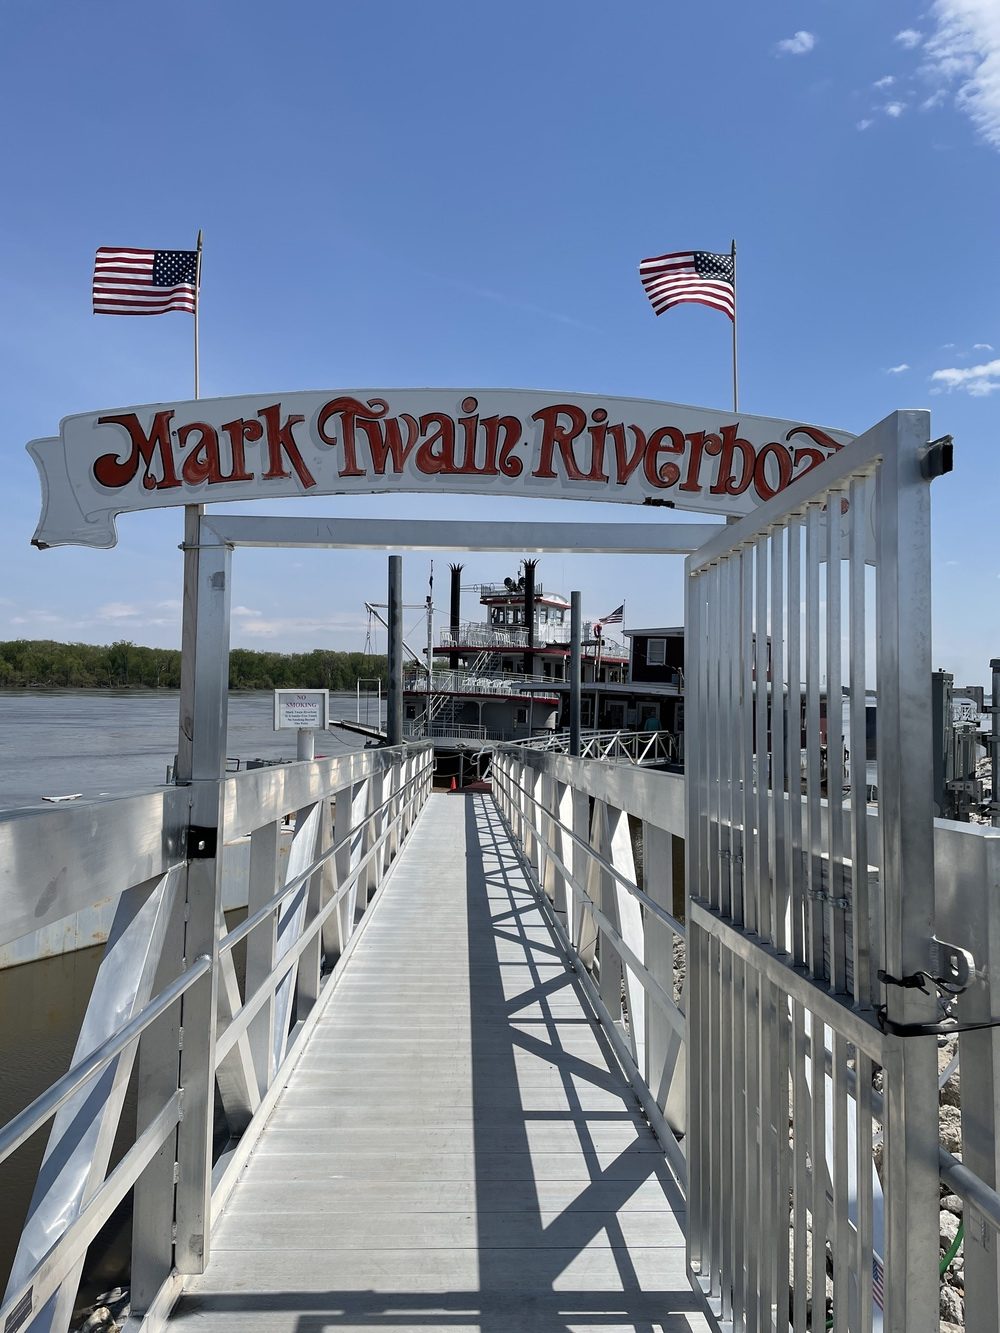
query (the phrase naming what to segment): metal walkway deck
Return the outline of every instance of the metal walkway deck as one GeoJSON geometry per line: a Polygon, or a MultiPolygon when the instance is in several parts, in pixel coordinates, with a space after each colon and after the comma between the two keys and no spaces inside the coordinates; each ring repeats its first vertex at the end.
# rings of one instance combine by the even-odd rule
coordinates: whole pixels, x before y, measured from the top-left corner
{"type": "Polygon", "coordinates": [[[609,1049],[581,1002],[489,795],[430,799],[213,1235],[213,1257],[204,1275],[191,1279],[170,1323],[200,1333],[449,1330],[453,1333],[672,1331],[707,1329],[684,1273],[682,1197],[609,1049]]]}

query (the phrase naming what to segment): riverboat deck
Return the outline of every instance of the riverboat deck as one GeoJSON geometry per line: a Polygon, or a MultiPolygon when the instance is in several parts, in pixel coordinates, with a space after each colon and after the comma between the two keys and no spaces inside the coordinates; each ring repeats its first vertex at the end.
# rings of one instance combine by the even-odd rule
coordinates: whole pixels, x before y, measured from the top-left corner
{"type": "Polygon", "coordinates": [[[213,1235],[211,1260],[203,1276],[189,1278],[170,1325],[202,1332],[449,1329],[453,1333],[707,1329],[685,1274],[682,1196],[638,1104],[559,949],[489,794],[431,797],[327,1006],[303,1052],[213,1235]]]}

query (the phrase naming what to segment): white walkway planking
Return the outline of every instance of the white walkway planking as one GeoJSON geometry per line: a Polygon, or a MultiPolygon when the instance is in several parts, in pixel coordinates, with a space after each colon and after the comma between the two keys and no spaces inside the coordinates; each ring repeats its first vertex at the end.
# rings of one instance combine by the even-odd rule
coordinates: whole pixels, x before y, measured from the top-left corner
{"type": "Polygon", "coordinates": [[[340,1333],[443,1329],[455,1333],[616,1333],[621,1330],[670,1333],[707,1329],[684,1275],[682,1197],[619,1069],[587,1016],[488,795],[432,796],[213,1236],[212,1260],[204,1276],[191,1279],[171,1324],[190,1333],[340,1333]]]}

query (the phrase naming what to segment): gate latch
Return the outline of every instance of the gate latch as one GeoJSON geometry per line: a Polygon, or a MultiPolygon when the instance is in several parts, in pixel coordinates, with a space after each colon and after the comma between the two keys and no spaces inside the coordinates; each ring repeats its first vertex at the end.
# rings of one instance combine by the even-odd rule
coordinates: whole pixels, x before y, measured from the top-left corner
{"type": "Polygon", "coordinates": [[[947,993],[959,993],[967,988],[975,967],[975,961],[971,953],[957,945],[932,937],[930,951],[931,973],[937,985],[947,993]]]}

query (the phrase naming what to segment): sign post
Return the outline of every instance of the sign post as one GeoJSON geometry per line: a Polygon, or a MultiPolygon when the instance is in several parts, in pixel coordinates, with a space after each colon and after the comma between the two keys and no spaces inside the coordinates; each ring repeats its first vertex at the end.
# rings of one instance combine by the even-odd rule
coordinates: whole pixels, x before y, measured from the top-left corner
{"type": "Polygon", "coordinates": [[[274,730],[293,729],[297,731],[297,760],[312,760],[315,756],[315,733],[317,729],[325,731],[329,724],[329,690],[309,690],[275,689],[274,694],[274,730]]]}

